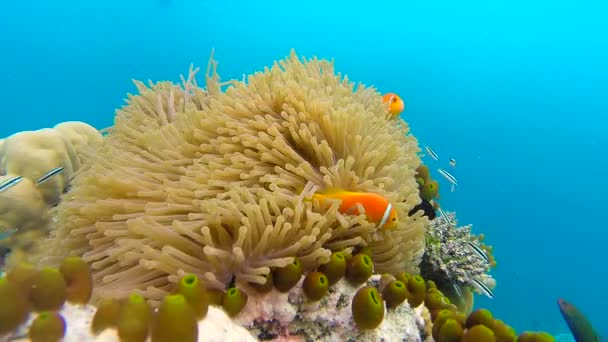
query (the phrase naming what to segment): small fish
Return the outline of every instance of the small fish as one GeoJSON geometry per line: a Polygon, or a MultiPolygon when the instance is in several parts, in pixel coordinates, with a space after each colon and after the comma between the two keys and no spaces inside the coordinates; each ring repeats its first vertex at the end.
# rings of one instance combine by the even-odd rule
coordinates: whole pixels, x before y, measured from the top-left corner
{"type": "Polygon", "coordinates": [[[450,158],[449,163],[452,168],[455,168],[456,166],[456,160],[454,158],[450,158]]]}
{"type": "Polygon", "coordinates": [[[16,176],[1,183],[0,186],[0,192],[6,191],[7,190],[13,186],[17,185],[23,178],[22,176],[16,176]]]}
{"type": "Polygon", "coordinates": [[[473,284],[472,285],[474,286],[483,293],[483,294],[492,299],[494,298],[493,292],[486,286],[483,282],[476,278],[473,278],[472,280],[473,284]]]}
{"type": "Polygon", "coordinates": [[[558,300],[558,304],[560,311],[570,330],[573,336],[577,342],[599,342],[600,338],[585,315],[572,304],[560,298],[558,300]]]}
{"type": "Polygon", "coordinates": [[[435,151],[430,148],[431,147],[426,146],[425,149],[427,152],[431,157],[432,158],[437,161],[439,160],[439,157],[435,151]]]}
{"type": "Polygon", "coordinates": [[[458,296],[459,297],[463,297],[463,293],[461,288],[459,284],[453,283],[453,288],[458,296]]]}
{"type": "Polygon", "coordinates": [[[317,200],[321,203],[327,200],[341,200],[339,212],[358,215],[357,204],[360,204],[364,208],[367,219],[371,222],[377,223],[379,228],[383,228],[390,229],[395,227],[398,222],[397,212],[391,203],[387,199],[380,195],[375,193],[361,192],[355,192],[336,189],[331,189],[320,193],[316,193],[312,196],[312,200],[317,200]]]}
{"type": "Polygon", "coordinates": [[[475,244],[471,242],[467,242],[468,245],[473,251],[487,262],[489,262],[489,258],[485,252],[478,246],[475,244]]]}
{"type": "Polygon", "coordinates": [[[16,228],[12,228],[12,229],[7,230],[3,232],[0,232],[0,240],[3,240],[9,237],[13,234],[17,232],[18,230],[16,228]]]}
{"type": "Polygon", "coordinates": [[[423,199],[421,199],[421,203],[415,206],[408,214],[408,216],[412,216],[413,215],[420,210],[424,212],[423,216],[427,216],[430,220],[434,219],[436,216],[435,210],[433,206],[430,201],[423,199]]]}
{"type": "Polygon", "coordinates": [[[439,167],[438,171],[441,175],[451,183],[451,191],[454,192],[455,188],[458,184],[458,183],[455,177],[448,172],[440,168],[439,167]]]}
{"type": "Polygon", "coordinates": [[[383,95],[383,102],[385,103],[389,103],[389,112],[392,116],[393,118],[398,117],[401,112],[405,109],[405,105],[403,100],[397,95],[393,93],[388,93],[383,95]]]}
{"type": "Polygon", "coordinates": [[[446,222],[449,226],[453,226],[453,223],[449,218],[446,212],[440,207],[437,208],[437,209],[440,213],[440,215],[446,222]]]}
{"type": "Polygon", "coordinates": [[[36,181],[36,184],[40,184],[46,181],[52,177],[62,172],[63,171],[63,167],[56,167],[45,174],[36,181]]]}

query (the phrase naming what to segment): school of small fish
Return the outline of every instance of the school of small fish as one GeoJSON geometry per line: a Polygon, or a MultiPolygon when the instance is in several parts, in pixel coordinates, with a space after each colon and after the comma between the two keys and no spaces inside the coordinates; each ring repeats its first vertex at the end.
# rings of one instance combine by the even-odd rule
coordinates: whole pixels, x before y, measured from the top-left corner
{"type": "MultiPolygon", "coordinates": [[[[398,117],[405,107],[403,100],[400,97],[393,93],[388,93],[383,96],[383,101],[389,104],[389,112],[392,116],[394,118],[398,117]]],[[[493,299],[494,295],[490,288],[482,281],[478,279],[472,279],[471,284],[470,285],[478,289],[482,293],[488,297],[493,299]]],[[[451,192],[454,192],[458,182],[456,178],[449,172],[443,168],[438,168],[437,171],[440,175],[450,183],[451,192]]],[[[483,250],[477,245],[472,242],[468,243],[471,250],[479,257],[488,262],[489,258],[483,250]]],[[[455,226],[446,213],[436,202],[435,207],[440,214],[440,217],[444,219],[450,226],[455,226]]],[[[429,146],[425,146],[426,154],[436,162],[440,161],[439,155],[429,146]]],[[[448,159],[448,163],[452,169],[456,169],[456,159],[452,157],[448,159]]],[[[462,289],[455,283],[454,288],[457,294],[462,294],[462,289]]],[[[383,207],[390,211],[390,208],[383,207]]]]}

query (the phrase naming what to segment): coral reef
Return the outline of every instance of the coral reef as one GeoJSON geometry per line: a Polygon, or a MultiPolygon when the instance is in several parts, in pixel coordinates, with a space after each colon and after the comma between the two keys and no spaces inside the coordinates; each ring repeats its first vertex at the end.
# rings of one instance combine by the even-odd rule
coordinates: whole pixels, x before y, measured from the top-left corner
{"type": "Polygon", "coordinates": [[[49,209],[58,203],[62,194],[67,190],[70,181],[83,162],[87,150],[101,141],[101,134],[93,127],[83,122],[72,121],[61,123],[52,128],[46,128],[34,131],[25,131],[14,134],[2,140],[0,147],[0,184],[13,181],[13,185],[4,187],[0,194],[0,235],[5,234],[5,238],[0,238],[0,255],[11,249],[9,262],[22,260],[24,254],[32,251],[33,242],[47,235],[51,218],[49,209]],[[50,171],[59,168],[61,171],[42,181],[40,179],[50,171]]]}
{"type": "Polygon", "coordinates": [[[486,310],[472,311],[472,288],[488,295],[495,283],[488,272],[495,264],[490,247],[481,243],[482,238],[471,235],[470,226],[457,228],[454,213],[434,217],[439,188],[417,156],[419,149],[406,124],[397,117],[403,106],[394,107],[372,88],[355,84],[334,71],[331,61],[299,59],[293,51],[290,57],[242,81],[220,82],[213,56],[206,72],[206,89],[197,85],[193,68],[180,86],[167,82],[145,84],[136,82],[139,94],[129,96],[128,103],[116,113],[115,124],[103,136],[85,125],[66,123],[35,133],[18,134],[0,141],[0,156],[9,183],[22,176],[8,191],[11,201],[31,208],[6,210],[0,219],[19,221],[19,229],[39,234],[26,239],[29,263],[12,261],[0,284],[0,339],[29,337],[33,340],[94,341],[222,341],[226,340],[383,341],[553,341],[550,335],[525,331],[517,337],[515,331],[486,310]],[[319,202],[318,192],[338,190],[339,196],[356,194],[377,202],[356,203],[355,211],[341,207],[346,197],[319,202]],[[38,153],[40,161],[31,161],[39,172],[25,173],[21,167],[38,153]],[[63,168],[42,183],[38,179],[50,169],[63,168]],[[16,145],[30,148],[25,156],[15,156],[16,145]],[[40,239],[50,226],[50,237],[40,239]]]}
{"type": "MultiPolygon", "coordinates": [[[[432,220],[429,228],[426,233],[426,249],[420,265],[421,275],[427,279],[434,281],[439,289],[455,302],[466,301],[472,301],[472,296],[466,293],[471,289],[481,294],[479,282],[491,289],[495,287],[496,282],[489,273],[494,264],[490,249],[484,245],[480,245],[480,238],[471,233],[471,225],[458,227],[455,213],[447,212],[446,217],[440,216],[432,220]],[[474,246],[479,247],[488,259],[486,260],[474,246]]],[[[473,304],[469,303],[469,307],[473,304]]]]}
{"type": "Polygon", "coordinates": [[[156,305],[184,273],[195,273],[210,287],[223,290],[233,283],[245,290],[249,284],[263,284],[271,270],[290,264],[298,256],[304,270],[311,270],[329,261],[332,252],[344,250],[347,254],[356,246],[370,246],[377,272],[416,272],[424,247],[424,228],[429,221],[419,214],[408,216],[408,212],[420,202],[414,174],[419,164],[417,141],[408,132],[408,127],[402,120],[391,120],[380,94],[372,88],[355,84],[333,71],[333,64],[324,60],[300,60],[293,52],[290,58],[277,62],[272,68],[250,76],[246,82],[235,82],[224,92],[211,62],[205,90],[193,83],[194,73],[180,86],[165,82],[146,86],[137,82],[139,95],[130,96],[127,105],[117,112],[114,126],[88,159],[87,165],[76,175],[69,193],[56,208],[56,223],[51,239],[44,241],[45,251],[32,259],[52,266],[69,254],[81,255],[92,267],[96,289],[93,297],[124,297],[134,289],[156,305]],[[378,193],[391,201],[400,219],[395,228],[383,231],[360,215],[340,214],[337,203],[323,205],[303,200],[314,192],[329,187],[378,193]]]}

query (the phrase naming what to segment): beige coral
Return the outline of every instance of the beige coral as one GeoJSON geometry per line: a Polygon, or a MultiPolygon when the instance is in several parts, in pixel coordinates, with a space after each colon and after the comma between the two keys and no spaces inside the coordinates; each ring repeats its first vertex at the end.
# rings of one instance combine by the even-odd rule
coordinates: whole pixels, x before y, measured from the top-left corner
{"type": "Polygon", "coordinates": [[[8,187],[0,192],[0,233],[14,232],[0,240],[0,247],[12,250],[9,263],[19,261],[24,254],[30,252],[34,241],[47,236],[50,219],[49,208],[57,204],[74,174],[81,164],[84,151],[100,141],[102,136],[95,128],[82,122],[65,122],[51,128],[16,133],[0,141],[0,157],[1,183],[19,176],[21,180],[13,186],[8,187]],[[63,171],[43,182],[37,183],[41,176],[58,167],[62,167],[63,171]]]}
{"type": "Polygon", "coordinates": [[[36,186],[47,204],[51,206],[56,205],[74,173],[80,167],[81,161],[79,154],[85,147],[101,141],[101,134],[93,127],[81,122],[66,122],[51,128],[46,128],[34,131],[25,131],[16,133],[6,138],[0,148],[0,167],[4,172],[19,175],[35,182],[46,173],[55,168],[62,167],[63,172],[36,186]]]}
{"type": "Polygon", "coordinates": [[[293,52],[290,57],[261,72],[249,76],[247,82],[235,82],[224,92],[213,68],[206,76],[206,90],[198,87],[191,76],[180,86],[165,82],[148,85],[137,83],[139,95],[129,96],[128,104],[117,113],[115,124],[73,181],[72,188],[56,209],[57,223],[44,254],[36,257],[45,263],[55,264],[68,253],[82,255],[93,267],[97,296],[124,296],[135,289],[154,302],[171,289],[178,276],[187,271],[205,277],[209,286],[222,288],[234,279],[237,283],[262,282],[271,268],[284,266],[298,256],[307,270],[327,261],[331,251],[371,245],[377,272],[416,271],[424,246],[424,228],[428,221],[418,213],[410,217],[407,213],[420,201],[414,175],[419,162],[417,142],[404,122],[387,118],[387,109],[375,89],[355,84],[334,71],[333,63],[323,60],[299,60],[293,52]],[[401,220],[395,229],[383,232],[363,216],[340,215],[337,203],[323,208],[302,199],[327,187],[338,187],[358,191],[372,191],[385,195],[394,205],[401,220]]]}

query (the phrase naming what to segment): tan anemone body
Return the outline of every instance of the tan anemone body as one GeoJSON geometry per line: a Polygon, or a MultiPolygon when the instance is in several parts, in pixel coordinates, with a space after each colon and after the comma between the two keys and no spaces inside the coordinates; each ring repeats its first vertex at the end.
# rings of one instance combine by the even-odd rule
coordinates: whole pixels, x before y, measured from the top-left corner
{"type": "Polygon", "coordinates": [[[429,221],[418,213],[410,218],[407,213],[420,202],[414,170],[420,165],[417,142],[403,121],[391,120],[381,96],[375,89],[355,84],[334,71],[333,61],[299,59],[293,51],[291,56],[258,73],[249,76],[246,82],[234,82],[223,92],[212,60],[206,78],[206,89],[199,88],[190,76],[181,86],[166,82],[147,85],[136,82],[139,94],[129,97],[127,105],[118,111],[114,126],[79,171],[54,213],[57,222],[43,254],[34,256],[33,260],[53,265],[69,254],[81,255],[92,267],[96,284],[95,297],[124,296],[136,289],[153,303],[173,288],[179,276],[191,272],[203,277],[210,287],[222,288],[234,279],[239,284],[262,282],[271,268],[284,266],[299,256],[306,271],[328,261],[332,251],[368,245],[372,248],[376,272],[416,272],[424,247],[424,230],[429,221]],[[341,215],[337,203],[321,207],[302,199],[327,187],[380,193],[393,203],[399,216],[399,224],[392,230],[380,230],[363,216],[341,215]]]}

